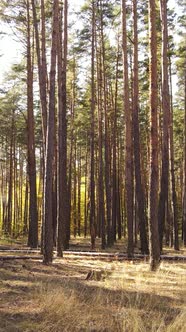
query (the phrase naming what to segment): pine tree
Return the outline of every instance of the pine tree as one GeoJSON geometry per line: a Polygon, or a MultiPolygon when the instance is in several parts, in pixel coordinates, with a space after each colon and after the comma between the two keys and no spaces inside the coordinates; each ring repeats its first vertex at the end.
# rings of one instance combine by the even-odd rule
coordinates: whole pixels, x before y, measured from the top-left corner
{"type": "Polygon", "coordinates": [[[149,68],[150,78],[150,93],[149,100],[150,104],[151,124],[151,142],[150,147],[151,151],[150,156],[150,176],[149,199],[149,233],[150,255],[150,265],[152,272],[158,268],[160,261],[160,247],[159,243],[158,220],[157,210],[158,206],[158,143],[157,118],[157,93],[158,89],[157,82],[157,42],[156,19],[156,0],[149,0],[149,36],[150,58],[149,68]]]}

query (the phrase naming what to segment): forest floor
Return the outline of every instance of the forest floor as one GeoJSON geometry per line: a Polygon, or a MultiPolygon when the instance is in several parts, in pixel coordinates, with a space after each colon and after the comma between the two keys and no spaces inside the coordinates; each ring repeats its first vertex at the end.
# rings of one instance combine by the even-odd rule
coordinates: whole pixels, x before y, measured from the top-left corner
{"type": "MultiPolygon", "coordinates": [[[[0,332],[90,332],[139,332],[186,332],[186,262],[182,261],[169,262],[162,261],[159,270],[155,272],[150,272],[148,262],[143,260],[135,261],[120,261],[108,256],[106,260],[97,259],[100,257],[82,256],[73,254],[65,255],[63,259],[55,258],[53,264],[48,266],[43,265],[39,252],[25,254],[26,246],[17,241],[10,242],[0,242],[0,258],[6,255],[7,251],[11,249],[16,250],[7,252],[9,256],[30,255],[33,259],[0,259],[0,332]]],[[[71,242],[71,250],[87,250],[89,244],[76,239],[71,242]]],[[[118,243],[110,252],[120,252],[122,248],[122,243],[118,243]]],[[[167,248],[165,251],[167,255],[178,255],[167,248]]],[[[186,253],[182,248],[179,255],[186,255],[186,253]]],[[[98,246],[97,252],[101,251],[98,246]]]]}

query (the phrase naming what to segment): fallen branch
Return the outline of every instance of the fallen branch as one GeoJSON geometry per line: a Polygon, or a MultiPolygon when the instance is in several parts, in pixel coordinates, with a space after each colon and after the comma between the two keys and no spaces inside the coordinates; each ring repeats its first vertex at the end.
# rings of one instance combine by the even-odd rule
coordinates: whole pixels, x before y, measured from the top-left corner
{"type": "MultiPolygon", "coordinates": [[[[98,252],[68,251],[64,251],[63,254],[63,259],[72,259],[76,260],[81,259],[102,260],[105,261],[143,261],[141,260],[147,261],[149,260],[149,256],[140,254],[135,254],[132,258],[128,258],[127,254],[125,253],[110,253],[98,252]]],[[[41,255],[39,250],[31,250],[33,249],[25,250],[14,250],[8,249],[10,250],[0,250],[0,256],[0,260],[23,259],[38,259],[36,260],[42,259],[42,255],[41,255]],[[21,253],[26,255],[7,255],[4,253],[12,253],[16,254],[21,253]],[[2,252],[3,254],[2,256],[1,254],[2,252]]],[[[171,256],[167,255],[161,255],[161,261],[179,261],[186,262],[186,256],[178,255],[173,255],[171,256]]],[[[59,259],[56,254],[56,251],[54,251],[54,255],[53,259],[59,259]]]]}

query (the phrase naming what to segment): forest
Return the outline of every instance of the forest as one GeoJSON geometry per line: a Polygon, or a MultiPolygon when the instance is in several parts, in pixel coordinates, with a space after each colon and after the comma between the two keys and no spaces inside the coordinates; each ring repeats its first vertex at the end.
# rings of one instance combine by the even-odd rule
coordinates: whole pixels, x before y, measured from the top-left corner
{"type": "MultiPolygon", "coordinates": [[[[2,0],[0,6],[0,20],[21,47],[19,57],[3,77],[0,88],[0,294],[2,298],[0,331],[102,331],[161,331],[184,332],[186,328],[185,298],[186,292],[186,128],[186,5],[184,0],[173,1],[161,0],[86,0],[82,1],[54,0],[2,0]],[[9,296],[8,287],[18,293],[9,296]],[[16,301],[19,312],[9,303],[16,301]],[[148,323],[143,321],[147,312],[149,316],[148,323]],[[102,312],[105,322],[105,326],[98,312],[102,312]],[[51,310],[46,306],[47,301],[51,306],[51,310]],[[169,294],[169,286],[174,292],[169,294]],[[58,298],[59,288],[62,294],[58,298]],[[38,287],[38,294],[33,290],[38,287]]],[[[0,31],[1,41],[7,32],[0,31]]]]}

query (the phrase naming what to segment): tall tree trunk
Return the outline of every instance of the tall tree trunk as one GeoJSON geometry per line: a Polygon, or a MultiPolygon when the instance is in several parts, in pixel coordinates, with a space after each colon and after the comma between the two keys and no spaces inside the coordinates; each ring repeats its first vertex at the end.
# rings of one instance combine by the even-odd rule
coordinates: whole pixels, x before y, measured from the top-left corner
{"type": "MultiPolygon", "coordinates": [[[[116,62],[116,72],[115,85],[115,89],[113,99],[113,124],[112,145],[112,150],[113,148],[112,157],[112,224],[115,229],[118,219],[119,205],[119,199],[118,195],[119,191],[118,192],[117,177],[117,146],[116,142],[117,130],[117,118],[118,108],[117,104],[118,92],[118,76],[119,56],[119,39],[118,42],[118,46],[116,62]]],[[[118,238],[121,238],[120,226],[118,222],[118,238]]],[[[108,226],[108,239],[110,239],[110,233],[111,231],[108,226]]]]}
{"type": "MultiPolygon", "coordinates": [[[[14,138],[13,150],[13,207],[14,205],[13,212],[12,229],[12,235],[15,239],[16,236],[17,222],[17,212],[18,208],[17,199],[17,168],[16,151],[16,143],[14,138]]],[[[16,132],[15,135],[14,137],[16,136],[16,132]]],[[[16,127],[15,130],[16,131],[16,127]]]]}
{"type": "Polygon", "coordinates": [[[62,257],[62,249],[66,249],[68,246],[68,238],[67,233],[68,223],[70,223],[68,210],[69,205],[68,200],[67,177],[67,140],[66,105],[66,79],[67,57],[67,16],[68,4],[66,0],[64,2],[63,38],[62,42],[62,33],[61,29],[62,23],[62,17],[60,21],[58,41],[58,105],[59,103],[58,114],[59,119],[58,138],[59,143],[58,152],[58,235],[57,246],[58,256],[62,257]],[[62,50],[62,43],[63,45],[63,53],[62,50]]]}
{"type": "MultiPolygon", "coordinates": [[[[177,202],[176,185],[175,176],[174,149],[173,129],[173,114],[172,85],[172,79],[171,62],[169,57],[169,68],[170,88],[170,125],[169,129],[170,141],[170,165],[171,173],[172,195],[173,213],[173,217],[174,237],[174,246],[175,250],[179,250],[179,246],[178,229],[178,211],[177,202]]],[[[171,226],[171,230],[172,232],[172,228],[171,226]]]]}
{"type": "Polygon", "coordinates": [[[186,245],[186,70],[184,71],[185,79],[185,91],[184,89],[185,97],[184,95],[185,101],[185,111],[184,128],[184,177],[183,194],[183,243],[185,247],[186,245]]]}
{"type": "MultiPolygon", "coordinates": [[[[105,249],[105,244],[106,246],[105,239],[105,216],[104,197],[104,193],[103,174],[103,157],[102,153],[103,149],[103,127],[102,125],[103,121],[102,110],[103,106],[102,101],[102,89],[101,85],[99,91],[99,95],[98,102],[99,100],[98,111],[98,124],[99,130],[98,128],[99,133],[98,142],[98,156],[99,160],[98,181],[98,192],[99,192],[98,196],[99,202],[98,201],[99,207],[99,216],[98,214],[100,228],[101,232],[102,245],[102,249],[105,249]]],[[[101,79],[100,84],[103,83],[101,79]]],[[[101,72],[101,68],[100,66],[100,70],[101,72]]]]}
{"type": "Polygon", "coordinates": [[[37,61],[38,67],[39,86],[41,105],[42,117],[42,121],[43,143],[44,153],[45,155],[46,143],[47,121],[47,72],[46,59],[45,30],[45,24],[46,26],[45,17],[45,9],[44,0],[41,0],[41,43],[42,41],[41,50],[43,51],[40,51],[40,42],[38,24],[38,20],[36,10],[35,0],[32,0],[33,21],[35,33],[37,61]]]}
{"type": "Polygon", "coordinates": [[[34,125],[33,102],[33,68],[31,56],[30,34],[30,10],[29,1],[27,1],[27,106],[28,118],[27,116],[28,121],[27,125],[28,133],[28,168],[29,182],[30,194],[29,199],[30,197],[29,206],[29,225],[28,242],[28,246],[34,248],[38,246],[38,220],[37,201],[36,178],[36,171],[35,148],[35,142],[34,125]]]}
{"type": "Polygon", "coordinates": [[[20,177],[19,184],[19,206],[20,212],[19,219],[21,228],[22,230],[23,220],[23,187],[24,189],[23,184],[23,159],[21,153],[21,146],[19,149],[19,163],[20,167],[19,176],[20,177]]]}
{"type": "Polygon", "coordinates": [[[25,195],[24,208],[24,212],[23,227],[23,235],[26,235],[28,231],[28,176],[26,176],[26,182],[25,195]]]}
{"type": "Polygon", "coordinates": [[[167,50],[168,42],[167,19],[167,0],[160,0],[161,10],[162,32],[162,92],[162,100],[163,122],[163,126],[162,149],[162,161],[161,184],[159,200],[158,215],[159,230],[160,248],[162,251],[164,228],[165,230],[165,221],[166,213],[168,206],[168,184],[169,174],[168,176],[169,170],[169,132],[170,110],[170,99],[169,90],[168,67],[168,57],[167,50]]]}
{"type": "Polygon", "coordinates": [[[147,232],[146,231],[147,220],[145,210],[145,198],[143,189],[142,185],[141,172],[141,153],[140,142],[139,119],[139,95],[138,64],[138,38],[137,15],[137,0],[133,0],[133,13],[134,35],[134,55],[133,63],[134,61],[133,76],[133,124],[134,126],[133,130],[134,140],[134,162],[135,166],[136,196],[138,205],[139,223],[140,234],[141,246],[141,250],[143,254],[147,254],[148,252],[147,232]]]}
{"type": "Polygon", "coordinates": [[[100,0],[97,5],[98,15],[100,14],[101,19],[100,23],[100,27],[101,33],[98,34],[96,43],[97,57],[97,93],[98,115],[98,222],[99,230],[98,234],[101,235],[101,245],[103,250],[106,244],[105,235],[105,215],[104,194],[104,190],[103,167],[103,97],[104,93],[103,88],[104,90],[103,81],[103,62],[104,64],[103,53],[99,46],[103,44],[103,35],[102,30],[103,30],[102,7],[102,3],[100,0]]]}
{"type": "Polygon", "coordinates": [[[43,245],[43,255],[44,253],[43,262],[46,264],[51,263],[53,256],[53,225],[52,202],[53,176],[53,170],[54,144],[54,138],[55,116],[55,87],[56,65],[57,44],[58,20],[59,4],[58,0],[54,0],[53,5],[53,13],[52,36],[51,59],[50,80],[49,103],[49,110],[47,128],[46,151],[45,167],[44,188],[44,210],[43,245]]]}
{"type": "Polygon", "coordinates": [[[84,201],[84,236],[86,239],[87,233],[87,209],[88,211],[87,206],[87,184],[88,180],[87,182],[88,168],[88,148],[86,145],[86,149],[85,166],[85,184],[84,201]]]}
{"type": "Polygon", "coordinates": [[[76,237],[77,233],[77,205],[76,207],[77,203],[77,178],[76,163],[76,159],[77,155],[76,150],[77,152],[77,148],[76,137],[74,140],[74,158],[73,162],[74,166],[74,179],[73,183],[74,181],[73,196],[73,223],[74,233],[74,237],[76,237]]]}
{"type": "MultiPolygon", "coordinates": [[[[107,221],[107,243],[109,246],[114,242],[115,238],[115,234],[112,223],[111,214],[111,172],[110,174],[111,166],[111,151],[109,151],[109,137],[108,122],[109,124],[108,117],[107,92],[106,71],[105,58],[106,60],[105,51],[105,41],[103,28],[105,24],[103,18],[103,4],[102,0],[100,0],[100,58],[101,64],[100,62],[101,70],[100,76],[101,82],[101,93],[100,98],[102,102],[103,111],[104,119],[104,126],[105,136],[103,142],[103,136],[102,139],[104,148],[104,152],[105,176],[104,175],[105,183],[106,205],[106,219],[104,216],[105,213],[103,209],[102,214],[102,222],[101,226],[102,238],[102,247],[105,247],[106,243],[105,236],[106,238],[105,231],[105,218],[107,221]]],[[[101,199],[104,203],[104,186],[101,194],[102,198],[101,199]]],[[[103,125],[102,130],[103,132],[103,125]]],[[[102,164],[103,166],[103,159],[102,164]]]]}
{"type": "Polygon", "coordinates": [[[126,166],[125,170],[126,174],[125,173],[126,195],[127,218],[128,240],[128,247],[127,249],[128,257],[132,257],[134,249],[133,240],[133,191],[132,162],[132,136],[131,113],[131,107],[129,99],[129,89],[128,68],[127,45],[127,38],[126,15],[126,1],[122,0],[122,40],[123,60],[124,82],[124,104],[125,118],[126,124],[125,122],[126,138],[126,166]]]}
{"type": "Polygon", "coordinates": [[[8,189],[8,196],[7,213],[7,218],[5,224],[5,233],[11,234],[12,224],[12,214],[13,188],[13,151],[14,139],[15,121],[15,111],[13,108],[12,113],[12,117],[11,122],[12,120],[11,129],[10,148],[10,153],[9,170],[8,189]]]}
{"type": "Polygon", "coordinates": [[[81,236],[81,147],[80,147],[78,162],[78,236],[81,236]]]}
{"type": "Polygon", "coordinates": [[[95,227],[95,176],[94,171],[95,173],[94,158],[94,152],[95,148],[94,139],[95,132],[94,128],[95,114],[95,79],[94,77],[95,67],[94,63],[95,59],[95,0],[92,0],[92,26],[91,57],[91,133],[90,138],[91,142],[90,151],[90,222],[91,244],[91,248],[94,249],[95,247],[95,238],[96,234],[95,227]]]}
{"type": "Polygon", "coordinates": [[[149,232],[150,254],[150,266],[153,271],[157,269],[159,265],[160,261],[160,247],[159,242],[158,219],[158,215],[157,211],[158,207],[158,139],[157,116],[157,93],[158,89],[157,82],[157,43],[156,20],[156,0],[149,0],[149,31],[150,61],[149,65],[150,79],[150,114],[151,120],[150,151],[150,174],[149,197],[149,232]]]}
{"type": "MultiPolygon", "coordinates": [[[[48,106],[48,94],[47,74],[46,51],[46,38],[45,33],[46,35],[45,28],[46,24],[45,19],[45,5],[44,0],[41,0],[41,48],[40,45],[40,41],[38,25],[38,20],[37,16],[35,0],[31,0],[32,5],[33,17],[33,22],[35,34],[36,47],[37,61],[38,70],[39,86],[40,99],[41,107],[42,129],[43,149],[44,161],[46,156],[46,142],[47,128],[48,106]]],[[[43,194],[42,209],[42,215],[41,238],[41,252],[43,249],[43,239],[44,217],[44,196],[43,194]]],[[[43,179],[43,193],[44,191],[44,176],[43,179]]],[[[43,176],[45,174],[45,169],[43,169],[43,176]]],[[[45,161],[42,167],[45,168],[45,161]]]]}
{"type": "Polygon", "coordinates": [[[73,153],[73,134],[71,129],[70,149],[69,166],[68,183],[68,218],[69,222],[67,226],[67,240],[69,243],[71,231],[70,227],[71,223],[71,215],[72,207],[71,209],[72,193],[72,171],[73,153]]]}
{"type": "MultiPolygon", "coordinates": [[[[57,142],[57,125],[56,120],[55,120],[54,133],[53,131],[54,139],[54,149],[53,168],[53,180],[52,199],[52,205],[53,223],[53,244],[56,248],[57,242],[57,218],[58,210],[57,195],[58,183],[57,164],[57,155],[58,151],[57,142]]],[[[55,119],[56,119],[56,113],[55,115],[55,119]]]]}

